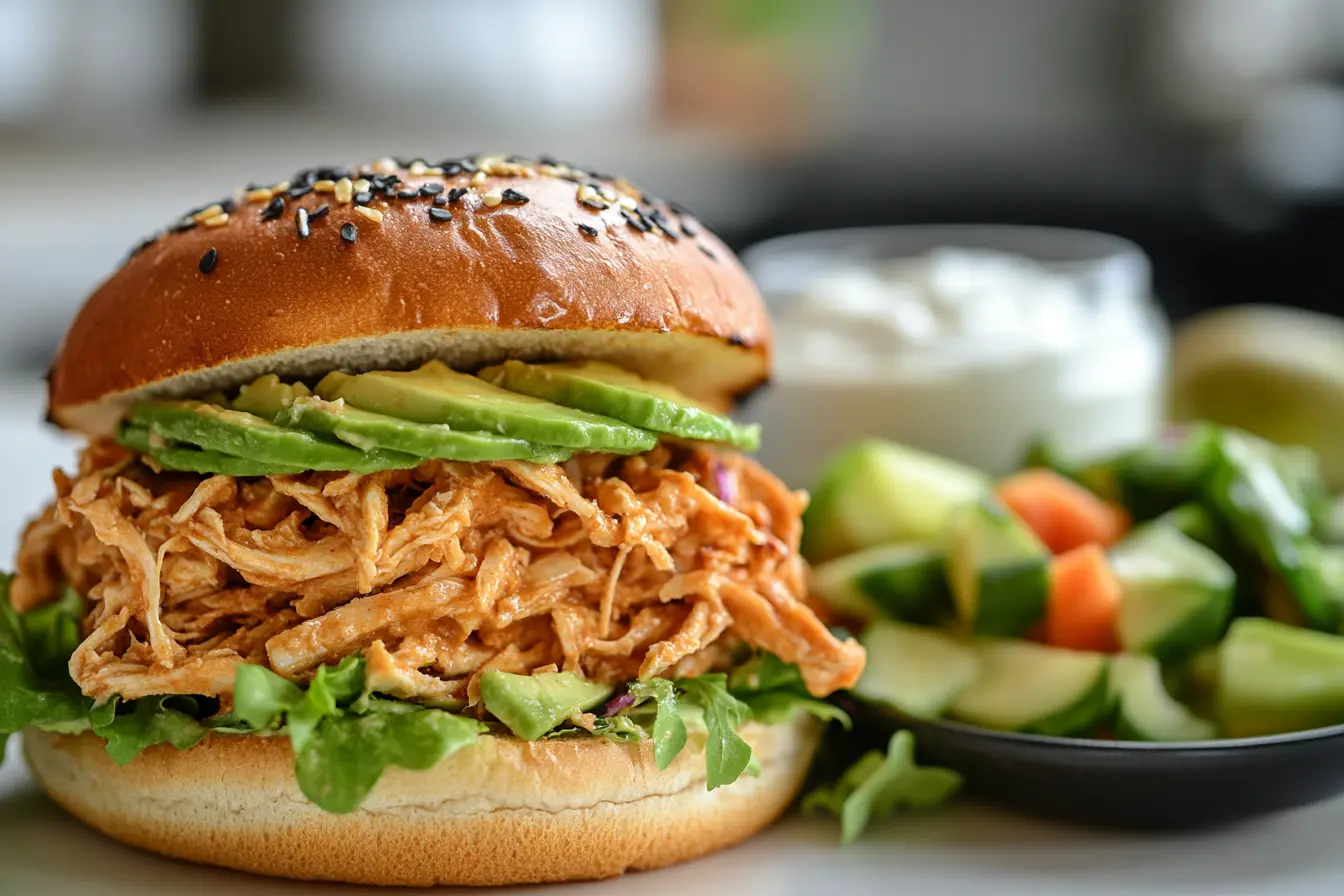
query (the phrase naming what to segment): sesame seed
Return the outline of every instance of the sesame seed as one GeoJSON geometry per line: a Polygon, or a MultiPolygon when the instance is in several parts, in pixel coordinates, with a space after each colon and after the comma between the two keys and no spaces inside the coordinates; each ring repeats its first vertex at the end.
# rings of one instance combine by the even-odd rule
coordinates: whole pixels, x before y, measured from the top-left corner
{"type": "Polygon", "coordinates": [[[352,187],[354,192],[357,193],[368,191],[371,186],[371,182],[368,178],[360,177],[353,182],[352,187]]]}
{"type": "Polygon", "coordinates": [[[587,207],[599,211],[608,209],[610,206],[595,195],[582,201],[582,204],[587,207]]]}
{"type": "Polygon", "coordinates": [[[366,206],[358,206],[354,208],[356,212],[371,221],[381,224],[384,216],[383,212],[366,206]]]}
{"type": "Polygon", "coordinates": [[[623,195],[618,198],[617,203],[621,208],[630,211],[635,211],[637,207],[637,203],[633,197],[623,195]]]}
{"type": "Polygon", "coordinates": [[[300,239],[307,239],[310,234],[309,221],[309,214],[305,209],[299,208],[295,214],[295,218],[297,233],[300,239]]]}
{"type": "Polygon", "coordinates": [[[449,200],[447,194],[440,194],[433,197],[432,204],[435,206],[443,206],[447,205],[449,200]]]}
{"type": "Polygon", "coordinates": [[[583,203],[597,195],[597,191],[590,184],[582,184],[577,188],[576,197],[579,202],[583,203]]]}
{"type": "Polygon", "coordinates": [[[207,275],[211,273],[215,267],[217,262],[218,254],[217,250],[212,247],[205,252],[198,264],[198,268],[203,275],[207,275]]]}
{"type": "Polygon", "coordinates": [[[622,208],[621,213],[626,220],[628,224],[641,232],[647,233],[652,229],[650,224],[644,220],[642,216],[622,208]]]}
{"type": "Polygon", "coordinates": [[[434,183],[422,185],[419,190],[419,194],[423,196],[434,196],[443,192],[445,188],[444,184],[434,183]]]}
{"type": "Polygon", "coordinates": [[[329,205],[325,204],[322,204],[310,212],[308,216],[309,221],[314,221],[323,218],[329,213],[330,209],[329,205]]]}
{"type": "Polygon", "coordinates": [[[376,171],[384,173],[389,173],[394,172],[400,167],[395,160],[389,157],[384,157],[374,162],[372,168],[376,171]]]}
{"type": "Polygon", "coordinates": [[[352,223],[345,223],[340,230],[340,237],[347,243],[352,244],[356,242],[358,231],[356,226],[352,223]]]}
{"type": "Polygon", "coordinates": [[[586,224],[580,223],[577,226],[579,231],[588,237],[593,238],[597,237],[599,232],[596,228],[586,224]]]}
{"type": "Polygon", "coordinates": [[[130,255],[132,258],[142,252],[158,240],[158,235],[153,235],[144,239],[131,250],[130,255]]]}
{"type": "Polygon", "coordinates": [[[610,188],[602,185],[598,190],[599,193],[606,201],[615,203],[620,198],[616,192],[610,188]]]}
{"type": "Polygon", "coordinates": [[[521,205],[530,202],[529,197],[511,188],[505,188],[501,195],[504,202],[521,205]]]}
{"type": "Polygon", "coordinates": [[[707,247],[703,245],[699,245],[699,248],[702,253],[712,260],[717,260],[717,255],[711,250],[707,247]]]}
{"type": "Polygon", "coordinates": [[[671,223],[663,214],[660,210],[654,209],[645,213],[645,218],[661,230],[663,234],[675,242],[679,241],[680,237],[671,223]]]}
{"type": "Polygon", "coordinates": [[[426,172],[428,167],[423,160],[417,159],[411,163],[407,170],[414,176],[424,175],[426,172]]]}
{"type": "Polygon", "coordinates": [[[428,210],[429,217],[433,220],[439,222],[444,222],[452,220],[453,216],[451,212],[444,208],[430,207],[428,210]]]}
{"type": "Polygon", "coordinates": [[[244,194],[248,202],[266,202],[270,200],[273,194],[271,190],[267,188],[251,188],[244,194]]]}
{"type": "Polygon", "coordinates": [[[366,190],[354,194],[352,199],[355,204],[361,206],[367,205],[373,199],[373,192],[366,190]]]}
{"type": "Polygon", "coordinates": [[[699,235],[699,229],[694,220],[686,217],[681,217],[680,220],[682,233],[688,237],[695,237],[699,235]]]}
{"type": "Polygon", "coordinates": [[[283,214],[285,206],[285,202],[283,197],[277,196],[270,201],[262,211],[260,215],[260,220],[264,222],[275,220],[283,214]]]}
{"type": "Polygon", "coordinates": [[[500,205],[503,200],[502,193],[499,189],[489,191],[483,195],[482,200],[485,206],[490,207],[494,207],[500,205]]]}
{"type": "Polygon", "coordinates": [[[405,200],[416,198],[419,194],[418,190],[410,189],[402,190],[396,193],[398,199],[405,200]]]}
{"type": "Polygon", "coordinates": [[[291,182],[287,180],[286,181],[282,181],[274,185],[270,188],[273,193],[280,193],[288,190],[291,186],[291,182]]]}
{"type": "Polygon", "coordinates": [[[481,186],[485,181],[487,176],[485,171],[477,171],[471,176],[470,183],[474,186],[481,186]]]}
{"type": "Polygon", "coordinates": [[[458,187],[449,191],[447,200],[448,204],[456,204],[468,192],[467,188],[458,187]]]}
{"type": "Polygon", "coordinates": [[[226,224],[229,218],[228,212],[221,212],[205,219],[201,223],[208,227],[217,227],[226,224]]]}
{"type": "Polygon", "coordinates": [[[311,185],[306,184],[293,187],[286,191],[286,195],[289,199],[294,200],[301,198],[311,192],[313,188],[311,185]]]}
{"type": "Polygon", "coordinates": [[[225,213],[231,213],[237,208],[237,204],[235,200],[230,197],[220,201],[220,208],[225,213]]]}
{"type": "Polygon", "coordinates": [[[333,192],[335,188],[335,181],[328,179],[321,179],[314,182],[312,186],[314,191],[320,193],[326,193],[333,192]]]}
{"type": "Polygon", "coordinates": [[[223,209],[221,205],[216,203],[196,212],[192,217],[199,222],[203,222],[207,219],[211,218],[223,213],[223,209]]]}
{"type": "Polygon", "coordinates": [[[335,182],[333,190],[336,201],[340,203],[347,203],[351,201],[353,194],[353,185],[351,181],[348,177],[344,177],[335,182]]]}
{"type": "Polygon", "coordinates": [[[174,234],[184,232],[192,229],[197,226],[197,222],[192,218],[186,218],[169,227],[169,232],[174,234]]]}

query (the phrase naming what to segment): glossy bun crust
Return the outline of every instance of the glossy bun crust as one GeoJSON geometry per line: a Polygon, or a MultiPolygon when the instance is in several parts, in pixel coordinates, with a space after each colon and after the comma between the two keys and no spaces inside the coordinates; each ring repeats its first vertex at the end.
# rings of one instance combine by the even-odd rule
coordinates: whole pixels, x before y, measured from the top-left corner
{"type": "Polygon", "coordinates": [[[215,736],[181,753],[164,744],[150,748],[124,767],[115,766],[94,734],[67,736],[28,731],[24,735],[25,752],[38,780],[59,804],[90,825],[125,843],[173,857],[276,876],[385,885],[495,885],[608,877],[696,858],[748,838],[777,817],[797,795],[816,745],[820,726],[809,718],[790,725],[747,725],[740,732],[753,747],[763,771],[711,792],[705,789],[704,749],[685,749],[666,771],[656,768],[651,743],[617,744],[597,737],[528,742],[509,737],[486,737],[423,772],[388,769],[361,808],[347,815],[329,815],[306,801],[298,790],[287,737],[215,736]]]}
{"type": "Polygon", "coordinates": [[[765,310],[756,289],[732,253],[691,216],[628,185],[558,163],[478,158],[399,167],[388,160],[355,169],[303,171],[275,190],[240,191],[216,209],[202,208],[142,247],[88,299],[67,332],[49,375],[50,417],[60,425],[94,434],[108,433],[130,402],[151,396],[196,394],[237,385],[265,372],[311,377],[335,368],[410,367],[436,356],[464,370],[505,359],[602,358],[671,382],[711,404],[726,405],[768,377],[770,338],[765,310]],[[350,185],[362,177],[370,184],[362,197],[350,185]],[[300,209],[307,212],[306,237],[301,237],[300,209]]]}

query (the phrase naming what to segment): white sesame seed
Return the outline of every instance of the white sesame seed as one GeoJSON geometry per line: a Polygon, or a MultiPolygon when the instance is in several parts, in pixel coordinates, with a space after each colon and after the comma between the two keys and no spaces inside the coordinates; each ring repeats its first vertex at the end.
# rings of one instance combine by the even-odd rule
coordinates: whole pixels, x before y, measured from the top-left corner
{"type": "Polygon", "coordinates": [[[200,221],[204,226],[211,227],[217,227],[226,224],[230,216],[222,211],[200,221]]]}
{"type": "Polygon", "coordinates": [[[602,198],[609,202],[617,202],[618,196],[616,192],[609,187],[603,186],[599,191],[602,198]]]}
{"type": "Polygon", "coordinates": [[[482,197],[484,205],[488,207],[494,207],[500,205],[502,201],[502,191],[498,189],[487,191],[482,197]]]}
{"type": "Polygon", "coordinates": [[[384,216],[384,213],[376,209],[365,206],[356,206],[354,211],[373,222],[381,224],[384,216]]]}
{"type": "Polygon", "coordinates": [[[353,182],[353,191],[357,193],[368,191],[371,185],[369,180],[365,178],[359,178],[353,182]]]}
{"type": "Polygon", "coordinates": [[[487,175],[483,169],[473,174],[470,180],[471,185],[475,186],[479,186],[485,183],[487,175]]]}
{"type": "Polygon", "coordinates": [[[426,173],[427,167],[424,161],[416,160],[413,161],[408,170],[411,175],[423,175],[426,173]]]}
{"type": "Polygon", "coordinates": [[[581,184],[577,189],[576,199],[581,203],[597,196],[597,192],[591,185],[585,184],[581,184]]]}
{"type": "Polygon", "coordinates": [[[394,173],[398,168],[396,161],[389,157],[383,157],[373,163],[372,168],[379,173],[394,173]]]}
{"type": "Polygon", "coordinates": [[[343,177],[334,184],[334,197],[337,202],[343,203],[347,203],[351,201],[353,194],[353,188],[352,181],[347,177],[343,177]]]}
{"type": "Polygon", "coordinates": [[[627,196],[620,196],[617,203],[620,207],[633,212],[637,207],[637,203],[634,198],[627,196]]]}
{"type": "Polygon", "coordinates": [[[193,217],[197,222],[203,222],[207,219],[218,215],[223,212],[222,205],[215,204],[194,214],[193,217]]]}
{"type": "Polygon", "coordinates": [[[245,197],[248,202],[269,202],[273,195],[272,190],[267,188],[259,188],[250,190],[245,193],[245,197]]]}
{"type": "Polygon", "coordinates": [[[443,168],[439,166],[431,166],[426,168],[424,173],[428,175],[442,175],[444,172],[443,168]]]}
{"type": "Polygon", "coordinates": [[[292,186],[291,182],[286,180],[287,181],[282,181],[274,185],[270,188],[273,193],[279,193],[288,190],[292,186]]]}
{"type": "Polygon", "coordinates": [[[329,179],[315,181],[312,186],[314,192],[321,193],[326,193],[333,192],[335,186],[335,182],[329,179]]]}

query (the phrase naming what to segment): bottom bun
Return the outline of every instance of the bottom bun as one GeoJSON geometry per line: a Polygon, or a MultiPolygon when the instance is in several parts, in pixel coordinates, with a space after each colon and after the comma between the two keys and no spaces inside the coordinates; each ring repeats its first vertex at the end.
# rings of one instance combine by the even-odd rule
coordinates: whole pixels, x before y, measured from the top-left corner
{"type": "Polygon", "coordinates": [[[172,857],[281,877],[387,885],[495,885],[609,877],[689,860],[742,841],[772,822],[796,797],[817,743],[820,728],[811,718],[787,725],[745,725],[740,733],[753,747],[762,773],[707,792],[702,738],[694,738],[666,771],[657,769],[650,742],[627,745],[589,737],[532,742],[488,735],[423,772],[389,768],[359,810],[346,815],[328,814],[305,800],[297,786],[287,737],[213,736],[181,753],[166,744],[148,749],[125,767],[115,766],[94,734],[68,736],[26,731],[23,740],[29,764],[45,790],[70,813],[116,840],[172,857]]]}

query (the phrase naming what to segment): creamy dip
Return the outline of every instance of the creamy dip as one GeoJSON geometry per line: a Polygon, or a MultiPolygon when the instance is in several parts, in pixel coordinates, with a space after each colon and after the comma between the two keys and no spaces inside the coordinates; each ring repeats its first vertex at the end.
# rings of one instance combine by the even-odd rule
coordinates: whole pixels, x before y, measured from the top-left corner
{"type": "Polygon", "coordinates": [[[1166,337],[1146,294],[1135,294],[1133,277],[1110,277],[1101,263],[1070,267],[1048,265],[1017,255],[981,249],[939,248],[919,256],[879,262],[846,263],[816,272],[788,296],[766,296],[775,303],[776,357],[775,384],[748,411],[765,425],[764,461],[794,485],[809,485],[829,452],[862,435],[882,435],[1000,473],[1012,468],[1033,436],[1047,435],[1065,451],[1078,456],[1102,453],[1150,438],[1161,423],[1166,337]]]}

